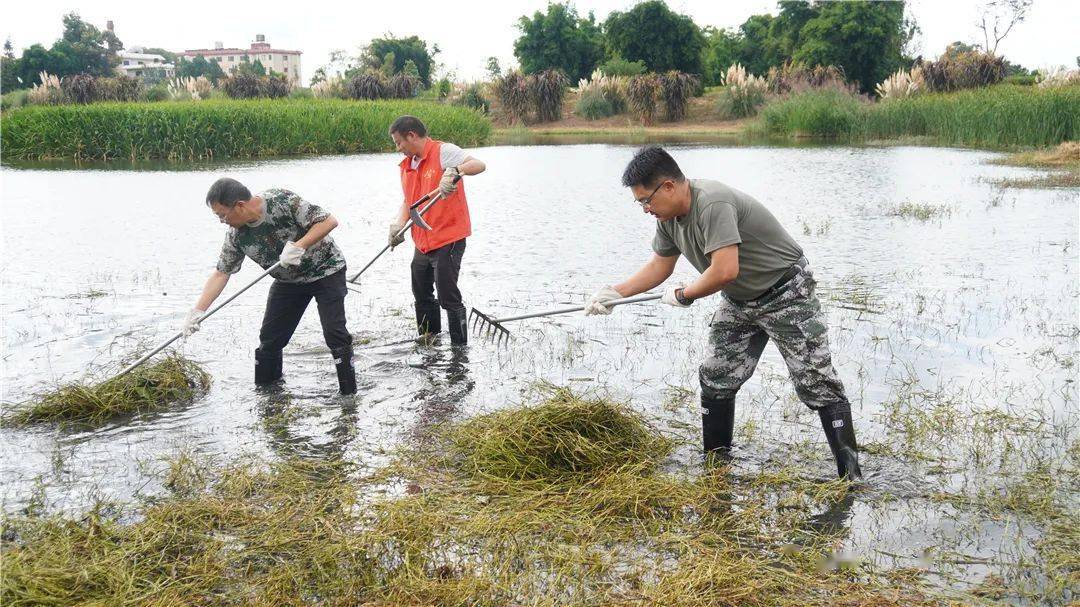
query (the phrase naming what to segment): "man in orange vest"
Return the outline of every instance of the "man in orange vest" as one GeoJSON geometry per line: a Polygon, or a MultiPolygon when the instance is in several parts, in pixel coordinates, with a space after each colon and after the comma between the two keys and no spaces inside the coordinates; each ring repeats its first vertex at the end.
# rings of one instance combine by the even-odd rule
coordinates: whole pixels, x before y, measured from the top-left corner
{"type": "Polygon", "coordinates": [[[423,216],[431,231],[413,225],[410,233],[416,248],[411,266],[412,284],[419,335],[436,334],[441,331],[440,306],[447,311],[448,328],[452,344],[462,345],[467,343],[467,315],[457,283],[467,238],[471,233],[471,224],[463,182],[453,183],[456,176],[476,175],[487,169],[483,162],[467,154],[458,146],[428,137],[427,128],[418,118],[406,115],[398,118],[390,125],[389,133],[398,151],[405,155],[399,166],[404,199],[396,219],[389,227],[389,243],[392,248],[405,240],[397,235],[409,219],[409,205],[437,188],[443,196],[423,216]]]}

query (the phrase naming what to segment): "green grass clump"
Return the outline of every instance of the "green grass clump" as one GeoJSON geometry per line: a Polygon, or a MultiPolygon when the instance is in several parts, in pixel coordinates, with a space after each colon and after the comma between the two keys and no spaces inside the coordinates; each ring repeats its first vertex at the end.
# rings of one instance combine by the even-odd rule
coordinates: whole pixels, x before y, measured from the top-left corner
{"type": "Polygon", "coordinates": [[[457,427],[451,435],[452,450],[460,459],[462,469],[481,478],[499,481],[532,481],[549,482],[578,481],[616,470],[654,464],[671,452],[672,444],[649,427],[641,416],[625,406],[605,399],[589,399],[578,396],[566,389],[557,389],[540,405],[497,412],[476,418],[457,427]]]}
{"type": "Polygon", "coordinates": [[[43,393],[16,407],[5,416],[7,424],[19,425],[42,422],[68,421],[97,422],[115,415],[137,413],[173,402],[191,400],[206,391],[210,384],[210,377],[199,365],[177,354],[171,354],[156,363],[144,365],[121,377],[114,377],[97,384],[79,382],[63,385],[52,391],[43,393]]]}
{"type": "Polygon", "coordinates": [[[21,159],[136,160],[160,159],[181,160],[245,158],[305,154],[331,154],[390,151],[395,147],[386,131],[393,120],[404,113],[419,116],[434,137],[471,147],[485,142],[490,134],[490,122],[477,112],[467,108],[412,101],[355,101],[332,99],[225,100],[213,99],[195,102],[157,103],[103,103],[84,105],[34,106],[4,113],[0,127],[5,158],[21,159]]]}
{"type": "Polygon", "coordinates": [[[912,202],[908,201],[895,206],[886,211],[888,215],[892,216],[921,221],[926,221],[951,215],[952,209],[948,205],[940,204],[912,202]]]}
{"type": "Polygon", "coordinates": [[[770,134],[861,139],[882,139],[908,137],[928,137],[940,143],[995,148],[1022,146],[1049,146],[1080,138],[1080,86],[1039,88],[1011,85],[998,85],[949,93],[934,93],[868,103],[853,95],[839,90],[813,90],[772,101],[762,109],[760,122],[754,127],[770,134]]]}
{"type": "Polygon", "coordinates": [[[860,129],[867,103],[851,93],[835,89],[812,89],[807,92],[780,99],[768,104],[761,110],[760,115],[765,129],[771,133],[780,133],[798,136],[831,137],[844,137],[857,134],[860,129]]]}

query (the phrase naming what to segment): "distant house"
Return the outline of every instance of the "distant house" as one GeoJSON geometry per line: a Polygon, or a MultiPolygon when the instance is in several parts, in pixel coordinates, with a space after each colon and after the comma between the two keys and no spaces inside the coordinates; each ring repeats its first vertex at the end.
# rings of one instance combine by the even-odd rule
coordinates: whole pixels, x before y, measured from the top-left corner
{"type": "Polygon", "coordinates": [[[254,63],[257,59],[263,65],[266,70],[284,74],[294,86],[301,86],[301,51],[276,49],[266,42],[264,35],[258,34],[249,49],[231,48],[225,48],[222,42],[215,42],[214,49],[200,49],[186,50],[176,56],[191,60],[198,56],[202,56],[208,61],[215,61],[219,64],[224,73],[228,74],[244,61],[254,63]]]}
{"type": "Polygon", "coordinates": [[[124,49],[118,53],[119,64],[116,69],[119,74],[137,77],[144,77],[150,75],[160,75],[171,79],[175,74],[175,65],[167,62],[165,58],[160,55],[144,53],[140,47],[134,47],[129,51],[124,49]]]}

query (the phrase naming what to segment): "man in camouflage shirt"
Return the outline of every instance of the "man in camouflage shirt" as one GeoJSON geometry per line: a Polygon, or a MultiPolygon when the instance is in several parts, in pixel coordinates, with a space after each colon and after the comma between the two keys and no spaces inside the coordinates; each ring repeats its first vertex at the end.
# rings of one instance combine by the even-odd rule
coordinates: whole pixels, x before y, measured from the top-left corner
{"type": "Polygon", "coordinates": [[[652,259],[635,274],[618,285],[601,289],[587,301],[585,314],[609,314],[613,307],[604,302],[645,292],[663,283],[672,274],[680,253],[702,274],[692,284],[669,286],[661,302],[678,307],[688,307],[693,301],[720,291],[723,295],[710,327],[711,356],[700,367],[703,441],[706,453],[731,454],[736,392],[751,376],[767,342],[772,339],[783,356],[800,400],[818,412],[841,478],[861,479],[849,401],[831,360],[825,318],[815,294],[815,281],[801,248],[764,206],[748,195],[713,180],[687,180],[673,158],[659,146],[647,146],[636,154],[623,173],[623,185],[629,187],[643,210],[657,218],[652,259]]]}
{"type": "Polygon", "coordinates": [[[353,394],[356,388],[351,335],[346,328],[344,301],[347,292],[345,278],[346,263],[343,254],[328,235],[339,223],[325,210],[284,189],[270,189],[255,197],[242,183],[230,178],[221,178],[212,185],[206,197],[206,203],[222,222],[230,226],[215,270],[208,280],[196,305],[185,321],[184,329],[189,335],[197,330],[205,312],[225,287],[231,275],[239,271],[244,258],[248,257],[265,269],[280,263],[271,273],[275,280],[270,289],[260,334],[260,344],[255,353],[255,383],[266,384],[279,380],[282,375],[282,350],[287,345],[311,299],[316,300],[325,340],[333,355],[341,394],[353,394]]]}

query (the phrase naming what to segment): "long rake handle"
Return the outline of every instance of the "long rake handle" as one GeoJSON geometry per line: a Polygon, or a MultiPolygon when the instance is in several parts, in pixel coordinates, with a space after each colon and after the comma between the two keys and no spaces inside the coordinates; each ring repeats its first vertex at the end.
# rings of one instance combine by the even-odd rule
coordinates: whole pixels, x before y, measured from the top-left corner
{"type": "MultiPolygon", "coordinates": [[[[492,321],[496,323],[501,323],[532,318],[564,314],[583,311],[586,306],[577,306],[531,313],[496,319],[492,321]]],[[[662,294],[645,294],[603,302],[607,306],[615,306],[655,300],[662,298],[662,294]]]]}
{"type": "MultiPolygon", "coordinates": [[[[235,299],[240,295],[260,281],[274,270],[281,266],[279,261],[253,280],[226,299],[206,312],[200,322],[205,320],[235,299]]],[[[125,375],[139,366],[164,349],[172,343],[183,336],[185,332],[181,331],[144,356],[127,367],[114,377],[120,377],[125,375]]]]}
{"type": "MultiPolygon", "coordinates": [[[[443,197],[442,193],[437,188],[410,205],[410,208],[415,208],[424,203],[430,200],[428,204],[418,211],[418,214],[422,216],[439,200],[443,197]]],[[[381,257],[387,250],[391,249],[391,245],[388,243],[362,268],[355,274],[346,281],[349,283],[355,283],[363,273],[381,257]]],[[[399,231],[395,235],[395,239],[406,233],[413,225],[413,220],[409,219],[399,231]]],[[[459,174],[454,180],[455,185],[462,178],[459,174]]]]}

